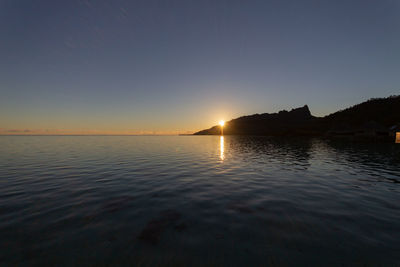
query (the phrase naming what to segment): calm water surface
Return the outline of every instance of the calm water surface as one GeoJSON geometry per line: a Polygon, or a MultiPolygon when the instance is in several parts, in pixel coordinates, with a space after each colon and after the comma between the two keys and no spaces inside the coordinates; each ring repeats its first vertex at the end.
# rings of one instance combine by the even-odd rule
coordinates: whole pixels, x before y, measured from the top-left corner
{"type": "Polygon", "coordinates": [[[0,265],[116,265],[151,266],[157,265],[182,266],[212,265],[217,266],[345,265],[400,266],[400,144],[347,144],[314,139],[289,139],[258,137],[210,136],[156,137],[113,137],[53,136],[43,137],[1,136],[0,142],[0,265]]]}

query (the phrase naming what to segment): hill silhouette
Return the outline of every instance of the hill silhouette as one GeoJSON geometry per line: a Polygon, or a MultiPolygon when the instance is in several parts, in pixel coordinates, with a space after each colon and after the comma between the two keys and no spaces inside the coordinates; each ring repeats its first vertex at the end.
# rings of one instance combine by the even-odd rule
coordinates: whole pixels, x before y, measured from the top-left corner
{"type": "Polygon", "coordinates": [[[331,123],[332,125],[343,124],[343,123],[348,124],[355,126],[360,126],[371,121],[378,123],[383,126],[388,127],[400,122],[400,96],[392,96],[385,98],[374,98],[362,103],[355,105],[351,107],[334,113],[323,118],[327,123],[331,123]]]}
{"type": "MultiPolygon", "coordinates": [[[[282,111],[270,114],[268,113],[245,116],[240,117],[227,122],[224,127],[224,135],[267,135],[276,136],[299,135],[323,135],[335,129],[347,129],[347,131],[353,131],[364,127],[384,128],[386,129],[391,126],[400,122],[400,96],[391,96],[386,98],[375,98],[340,111],[331,114],[324,117],[316,117],[312,115],[307,105],[287,111],[282,111]]],[[[220,135],[220,126],[212,126],[214,127],[194,133],[196,135],[220,135]]]]}

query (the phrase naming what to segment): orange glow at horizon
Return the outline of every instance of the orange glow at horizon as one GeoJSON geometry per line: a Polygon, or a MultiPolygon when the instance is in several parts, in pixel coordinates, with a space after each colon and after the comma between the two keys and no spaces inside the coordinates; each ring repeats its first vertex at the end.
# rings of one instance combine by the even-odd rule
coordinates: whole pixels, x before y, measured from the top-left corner
{"type": "Polygon", "coordinates": [[[146,130],[148,131],[142,130],[143,131],[137,130],[114,130],[116,131],[108,130],[92,130],[84,129],[80,130],[64,129],[6,129],[0,128],[0,135],[171,135],[188,134],[192,134],[193,131],[182,130],[168,131],[156,131],[146,130]]]}

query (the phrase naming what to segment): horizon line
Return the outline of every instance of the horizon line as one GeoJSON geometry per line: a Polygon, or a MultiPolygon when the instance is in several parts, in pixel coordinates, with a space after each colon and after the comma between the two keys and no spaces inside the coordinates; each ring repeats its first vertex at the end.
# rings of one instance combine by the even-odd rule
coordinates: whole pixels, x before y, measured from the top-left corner
{"type": "Polygon", "coordinates": [[[0,134],[0,136],[173,136],[190,135],[194,135],[192,134],[0,134]]]}

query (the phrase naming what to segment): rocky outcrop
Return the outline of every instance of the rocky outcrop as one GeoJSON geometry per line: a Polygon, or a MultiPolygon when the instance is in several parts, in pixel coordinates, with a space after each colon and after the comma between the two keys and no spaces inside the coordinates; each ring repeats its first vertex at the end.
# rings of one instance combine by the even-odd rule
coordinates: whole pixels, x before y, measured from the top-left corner
{"type": "MultiPolygon", "coordinates": [[[[375,98],[349,108],[342,110],[321,118],[312,116],[312,115],[307,105],[288,111],[283,110],[277,113],[270,114],[266,113],[240,117],[227,122],[224,127],[224,135],[265,135],[276,136],[299,135],[323,135],[338,129],[343,133],[343,125],[351,125],[352,128],[361,128],[373,122],[377,125],[381,125],[380,128],[388,128],[400,121],[400,96],[391,96],[386,98],[375,98]]],[[[213,126],[211,128],[197,132],[195,135],[220,135],[220,126],[213,126]]],[[[379,132],[386,132],[380,129],[379,132]]]]}
{"type": "MultiPolygon", "coordinates": [[[[236,135],[284,135],[301,134],[301,127],[307,125],[318,118],[312,116],[310,111],[307,105],[304,106],[288,111],[284,110],[277,113],[268,114],[268,113],[245,116],[234,119],[226,123],[224,127],[224,134],[229,135],[235,134],[236,135]]],[[[215,126],[208,129],[195,133],[195,135],[216,135],[220,134],[220,126],[215,126]]]]}

